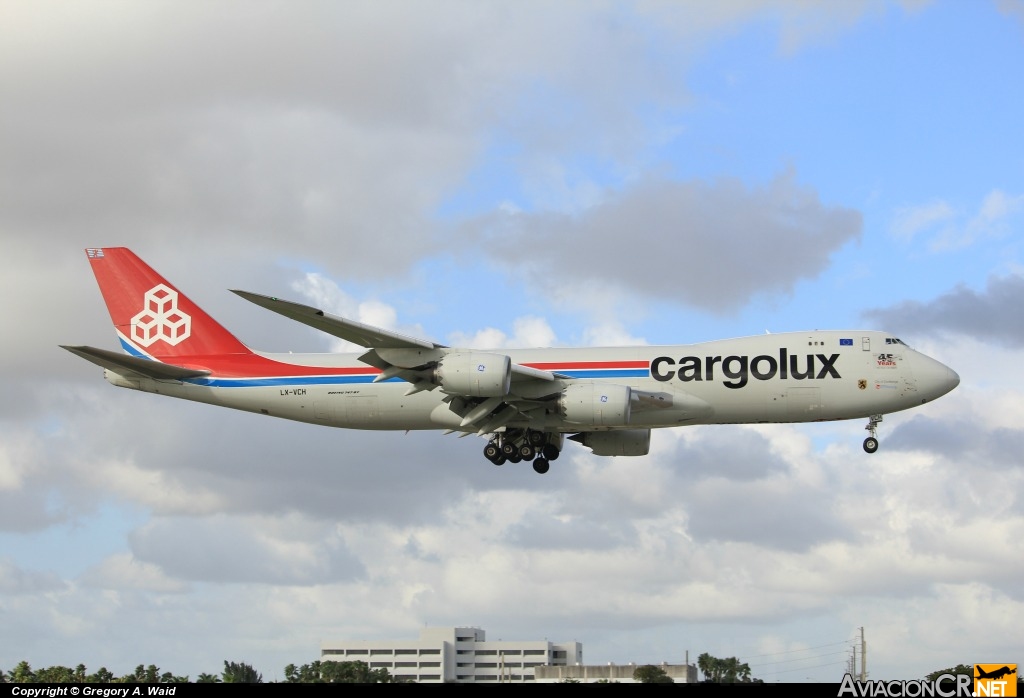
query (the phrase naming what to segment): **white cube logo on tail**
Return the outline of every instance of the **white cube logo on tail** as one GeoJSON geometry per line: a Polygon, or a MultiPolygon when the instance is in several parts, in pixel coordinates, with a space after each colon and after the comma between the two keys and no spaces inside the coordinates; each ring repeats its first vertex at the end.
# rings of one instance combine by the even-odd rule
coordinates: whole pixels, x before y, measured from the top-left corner
{"type": "Polygon", "coordinates": [[[159,284],[145,293],[143,310],[132,318],[132,339],[142,346],[148,347],[158,340],[162,340],[173,346],[188,338],[191,330],[191,317],[178,309],[178,293],[165,285],[159,284]]]}

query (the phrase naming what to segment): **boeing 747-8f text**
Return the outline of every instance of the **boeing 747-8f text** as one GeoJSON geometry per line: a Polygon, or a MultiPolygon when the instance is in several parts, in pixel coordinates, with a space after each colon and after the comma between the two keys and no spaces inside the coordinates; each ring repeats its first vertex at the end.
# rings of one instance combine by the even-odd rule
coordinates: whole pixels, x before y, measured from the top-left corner
{"type": "Polygon", "coordinates": [[[269,354],[249,349],[127,248],[93,248],[86,250],[124,353],[84,346],[63,347],[104,369],[104,378],[117,386],[325,426],[379,430],[443,430],[488,437],[483,456],[496,465],[527,460],[542,474],[559,455],[566,436],[603,456],[643,456],[649,452],[651,429],[701,424],[792,423],[867,418],[864,450],[872,454],[878,447],[876,429],[883,415],[920,406],[954,390],[960,379],[954,371],[886,332],[851,330],[774,334],[686,345],[595,348],[556,348],[489,351],[449,347],[331,315],[314,307],[243,291],[233,292],[259,306],[365,348],[352,354],[269,354]]]}

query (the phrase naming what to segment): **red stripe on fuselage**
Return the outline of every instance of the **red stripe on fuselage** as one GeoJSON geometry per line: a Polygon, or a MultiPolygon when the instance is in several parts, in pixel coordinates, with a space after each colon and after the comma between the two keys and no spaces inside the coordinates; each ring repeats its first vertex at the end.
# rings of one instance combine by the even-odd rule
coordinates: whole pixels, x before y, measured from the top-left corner
{"type": "Polygon", "coordinates": [[[645,368],[649,368],[649,362],[645,360],[637,360],[635,361],[590,361],[568,362],[547,362],[527,363],[522,365],[541,370],[551,370],[556,371],[559,369],[569,370],[604,369],[624,369],[629,368],[634,369],[645,368]]]}

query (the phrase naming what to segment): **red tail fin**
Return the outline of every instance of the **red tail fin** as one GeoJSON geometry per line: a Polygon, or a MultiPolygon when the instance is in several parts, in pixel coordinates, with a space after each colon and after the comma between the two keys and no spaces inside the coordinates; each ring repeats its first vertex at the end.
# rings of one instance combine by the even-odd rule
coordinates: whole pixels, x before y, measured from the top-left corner
{"type": "Polygon", "coordinates": [[[247,354],[252,353],[229,332],[127,248],[89,248],[86,252],[122,345],[128,353],[160,359],[202,355],[247,354]]]}

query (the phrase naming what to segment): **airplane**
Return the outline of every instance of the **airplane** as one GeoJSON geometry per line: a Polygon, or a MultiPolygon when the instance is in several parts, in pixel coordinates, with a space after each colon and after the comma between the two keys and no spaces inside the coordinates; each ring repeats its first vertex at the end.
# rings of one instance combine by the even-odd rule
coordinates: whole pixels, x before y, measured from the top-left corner
{"type": "Polygon", "coordinates": [[[273,354],[251,350],[126,247],[88,248],[86,253],[113,322],[123,353],[89,346],[60,346],[104,369],[104,377],[112,385],[319,425],[366,430],[435,430],[486,437],[485,458],[495,465],[531,461],[534,471],[545,474],[569,438],[600,456],[647,456],[652,429],[702,424],[797,423],[868,418],[863,449],[870,454],[878,450],[877,428],[883,415],[923,405],[953,390],[961,380],[954,371],[885,332],[852,330],[781,333],[685,345],[593,348],[545,348],[484,351],[446,346],[329,314],[318,308],[238,289],[232,292],[259,306],[364,348],[352,354],[273,354]]]}
{"type": "Polygon", "coordinates": [[[1012,669],[1007,665],[995,670],[988,672],[981,669],[979,665],[975,665],[976,679],[992,679],[997,680],[1009,675],[1016,673],[1016,666],[1012,669]]]}

